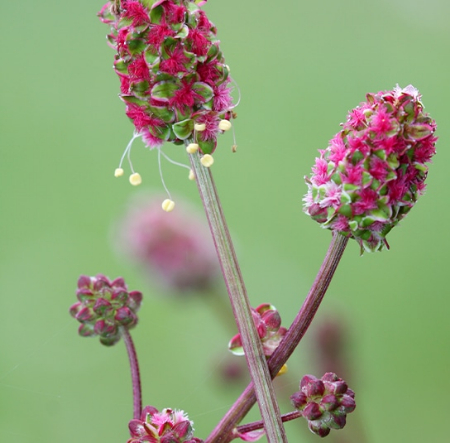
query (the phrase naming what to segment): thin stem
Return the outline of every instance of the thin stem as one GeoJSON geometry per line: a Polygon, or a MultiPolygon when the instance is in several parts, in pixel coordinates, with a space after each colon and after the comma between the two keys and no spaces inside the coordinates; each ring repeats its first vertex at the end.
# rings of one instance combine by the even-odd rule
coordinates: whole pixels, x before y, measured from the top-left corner
{"type": "MultiPolygon", "coordinates": [[[[282,366],[288,359],[303,337],[316,313],[324,296],[348,242],[348,238],[337,233],[333,232],[332,240],[317,276],[300,310],[282,341],[268,362],[270,371],[272,378],[278,373],[282,366]]],[[[228,412],[222,419],[207,439],[205,443],[225,443],[231,441],[233,430],[236,426],[249,411],[256,401],[253,384],[250,383],[228,412]]]]}
{"type": "MultiPolygon", "coordinates": [[[[250,432],[261,429],[265,426],[262,421],[255,421],[257,422],[252,422],[244,425],[238,426],[235,430],[234,435],[242,434],[250,432]]],[[[283,423],[289,421],[302,417],[301,412],[297,411],[292,411],[292,412],[281,415],[281,419],[283,423]]]]}
{"type": "Polygon", "coordinates": [[[204,207],[219,260],[233,311],[241,337],[249,371],[252,378],[259,407],[264,424],[267,437],[270,443],[278,443],[287,441],[265,356],[262,347],[253,319],[247,294],[231,238],[217,193],[210,169],[202,166],[199,153],[189,155],[192,167],[195,174],[199,191],[204,207]]]}
{"type": "Polygon", "coordinates": [[[141,387],[140,374],[136,350],[131,336],[128,330],[124,327],[122,327],[122,336],[124,340],[126,347],[129,359],[131,372],[132,386],[133,392],[133,415],[134,419],[140,419],[142,410],[142,402],[141,387]]]}

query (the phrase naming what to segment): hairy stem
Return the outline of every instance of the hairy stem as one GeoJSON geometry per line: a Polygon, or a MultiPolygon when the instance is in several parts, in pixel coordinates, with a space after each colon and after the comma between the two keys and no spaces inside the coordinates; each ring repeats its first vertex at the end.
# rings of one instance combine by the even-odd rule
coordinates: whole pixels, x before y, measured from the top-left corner
{"type": "MultiPolygon", "coordinates": [[[[317,311],[329,285],[348,242],[348,238],[337,233],[333,232],[332,240],[317,276],[300,310],[279,346],[271,357],[268,362],[271,375],[273,379],[288,359],[299,343],[310,325],[317,311]]],[[[254,404],[256,400],[253,383],[250,383],[228,412],[222,419],[207,439],[205,443],[226,443],[233,439],[233,430],[249,411],[254,404]]]]}
{"type": "Polygon", "coordinates": [[[122,336],[124,340],[129,358],[131,373],[133,396],[133,419],[140,419],[142,410],[142,402],[141,387],[140,374],[136,350],[131,336],[128,330],[124,327],[122,327],[122,336]]]}
{"type": "Polygon", "coordinates": [[[242,341],[247,363],[252,380],[256,397],[264,424],[268,441],[272,443],[288,442],[287,441],[266,360],[258,334],[255,327],[246,290],[238,263],[234,248],[212,176],[210,169],[203,166],[200,161],[200,154],[196,153],[189,156],[208,221],[229,296],[233,312],[242,341]]]}

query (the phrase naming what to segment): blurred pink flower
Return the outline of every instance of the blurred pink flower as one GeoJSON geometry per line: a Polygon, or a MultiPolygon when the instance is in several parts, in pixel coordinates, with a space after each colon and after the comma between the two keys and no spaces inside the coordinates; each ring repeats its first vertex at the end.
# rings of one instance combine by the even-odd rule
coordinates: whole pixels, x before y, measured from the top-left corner
{"type": "Polygon", "coordinates": [[[160,196],[147,195],[133,200],[125,216],[119,225],[118,233],[120,250],[124,252],[134,260],[139,263],[144,270],[148,271],[152,280],[169,289],[181,292],[194,291],[206,291],[214,285],[219,274],[219,264],[207,223],[197,214],[196,210],[186,204],[178,203],[175,211],[168,213],[161,210],[161,200],[160,196]]]}

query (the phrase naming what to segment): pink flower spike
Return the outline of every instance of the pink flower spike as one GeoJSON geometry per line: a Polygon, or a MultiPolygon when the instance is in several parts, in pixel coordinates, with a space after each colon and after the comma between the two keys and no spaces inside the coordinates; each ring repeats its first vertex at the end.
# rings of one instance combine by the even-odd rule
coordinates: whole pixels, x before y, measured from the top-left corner
{"type": "Polygon", "coordinates": [[[437,124],[423,110],[420,93],[411,84],[403,89],[398,86],[392,90],[367,95],[367,100],[350,112],[342,130],[331,139],[328,148],[320,151],[312,170],[311,178],[306,178],[308,190],[304,200],[304,211],[324,228],[334,230],[345,236],[354,238],[360,244],[361,252],[367,251],[371,252],[388,248],[386,236],[406,215],[423,192],[428,169],[428,164],[435,153],[435,145],[437,138],[433,135],[437,124]]]}

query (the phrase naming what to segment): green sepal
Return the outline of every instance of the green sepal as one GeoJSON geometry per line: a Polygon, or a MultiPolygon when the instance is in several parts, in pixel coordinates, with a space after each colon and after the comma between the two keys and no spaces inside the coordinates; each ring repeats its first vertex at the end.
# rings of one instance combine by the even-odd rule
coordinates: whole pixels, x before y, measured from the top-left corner
{"type": "Polygon", "coordinates": [[[191,135],[194,128],[194,122],[192,119],[189,119],[176,123],[172,126],[173,131],[177,137],[178,138],[182,140],[186,139],[191,135]]]}
{"type": "Polygon", "coordinates": [[[130,90],[134,92],[138,97],[144,97],[148,96],[149,82],[145,80],[137,82],[131,82],[130,85],[130,90]]]}
{"type": "Polygon", "coordinates": [[[119,73],[128,75],[128,67],[126,63],[125,63],[123,59],[118,59],[114,64],[114,69],[119,73]]]}
{"type": "Polygon", "coordinates": [[[345,216],[349,218],[350,217],[352,216],[352,210],[351,206],[347,204],[342,204],[344,205],[341,205],[337,212],[340,214],[345,216]]]}
{"type": "Polygon", "coordinates": [[[192,89],[199,95],[203,98],[205,102],[210,100],[213,98],[214,94],[212,87],[207,84],[203,82],[197,82],[193,84],[192,89]]]}
{"type": "Polygon", "coordinates": [[[121,95],[120,97],[124,102],[132,104],[135,104],[141,107],[146,107],[147,105],[147,101],[143,100],[140,99],[134,96],[125,95],[121,95]]]}
{"type": "Polygon", "coordinates": [[[161,45],[161,55],[162,59],[169,59],[170,57],[170,52],[179,44],[178,40],[172,37],[166,37],[161,45]]]}
{"type": "Polygon", "coordinates": [[[214,139],[215,140],[210,140],[204,141],[198,140],[198,143],[201,150],[203,154],[209,154],[213,153],[216,147],[216,140],[214,139]]]}
{"type": "Polygon", "coordinates": [[[144,51],[147,45],[145,41],[139,38],[135,38],[137,39],[130,39],[128,42],[128,48],[129,52],[133,55],[139,54],[144,51]]]}
{"type": "Polygon", "coordinates": [[[207,60],[210,61],[217,57],[220,51],[219,50],[218,45],[216,45],[212,44],[209,49],[207,55],[207,60]]]}
{"type": "Polygon", "coordinates": [[[154,136],[162,140],[163,140],[167,141],[169,137],[170,133],[170,127],[166,125],[162,126],[158,126],[154,127],[151,126],[148,128],[150,133],[154,136]]]}
{"type": "Polygon", "coordinates": [[[158,61],[159,57],[160,56],[156,53],[154,53],[149,49],[147,49],[144,54],[145,60],[148,66],[150,67],[154,65],[158,61]]]}
{"type": "Polygon", "coordinates": [[[166,81],[157,82],[153,87],[151,91],[151,97],[163,101],[168,101],[172,97],[173,97],[175,92],[179,87],[177,83],[166,81]]]}
{"type": "Polygon", "coordinates": [[[432,131],[429,125],[425,124],[415,124],[413,125],[409,125],[407,128],[407,133],[409,137],[416,141],[421,140],[431,135],[432,131]]]}
{"type": "MultiPolygon", "coordinates": [[[[160,24],[163,14],[164,10],[162,6],[158,5],[157,7],[152,9],[152,5],[150,8],[151,8],[150,15],[150,20],[152,24],[160,24]]],[[[153,6],[154,1],[148,0],[146,0],[150,3],[151,2],[153,6]]]]}
{"type": "Polygon", "coordinates": [[[183,25],[176,35],[175,34],[175,38],[181,39],[185,39],[188,36],[189,32],[189,28],[185,25],[183,23],[183,25]]]}
{"type": "Polygon", "coordinates": [[[148,106],[147,109],[149,109],[153,115],[166,123],[170,123],[174,121],[175,116],[174,111],[171,110],[166,107],[162,106],[148,106]]]}

